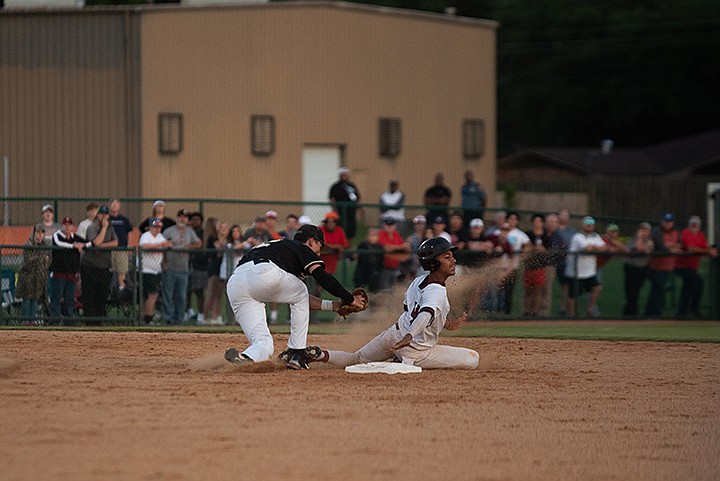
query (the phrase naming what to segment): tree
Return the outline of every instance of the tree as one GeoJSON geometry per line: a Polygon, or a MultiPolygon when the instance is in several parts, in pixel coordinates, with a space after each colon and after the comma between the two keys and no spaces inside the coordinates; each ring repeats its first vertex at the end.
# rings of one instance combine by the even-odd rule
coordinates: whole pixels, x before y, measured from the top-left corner
{"type": "Polygon", "coordinates": [[[564,0],[542,0],[372,1],[364,3],[441,12],[448,6],[455,6],[457,15],[498,20],[501,24],[498,34],[498,140],[499,156],[525,146],[595,146],[602,138],[610,138],[622,146],[641,146],[720,127],[720,62],[716,59],[720,45],[720,2],[713,0],[653,0],[589,2],[575,2],[564,0]]]}

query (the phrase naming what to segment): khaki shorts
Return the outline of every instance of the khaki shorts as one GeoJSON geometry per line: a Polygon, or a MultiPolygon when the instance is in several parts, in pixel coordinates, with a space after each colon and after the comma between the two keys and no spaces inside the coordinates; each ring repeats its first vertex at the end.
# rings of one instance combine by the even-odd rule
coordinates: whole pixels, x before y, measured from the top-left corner
{"type": "Polygon", "coordinates": [[[112,271],[118,273],[127,273],[129,268],[128,252],[123,250],[124,251],[112,251],[111,255],[112,271]]]}

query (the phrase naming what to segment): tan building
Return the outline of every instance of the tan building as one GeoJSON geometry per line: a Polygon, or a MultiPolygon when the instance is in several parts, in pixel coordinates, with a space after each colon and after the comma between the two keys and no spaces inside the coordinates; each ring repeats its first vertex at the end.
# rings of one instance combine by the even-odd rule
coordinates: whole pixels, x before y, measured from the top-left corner
{"type": "Polygon", "coordinates": [[[10,196],[191,197],[300,201],[325,200],[339,166],[349,167],[366,203],[375,203],[391,178],[399,179],[409,204],[419,204],[436,171],[442,171],[454,193],[453,204],[459,204],[463,170],[472,169],[494,198],[496,150],[496,22],[335,2],[305,2],[225,6],[144,6],[138,7],[0,11],[0,155],[10,158],[10,196]]]}

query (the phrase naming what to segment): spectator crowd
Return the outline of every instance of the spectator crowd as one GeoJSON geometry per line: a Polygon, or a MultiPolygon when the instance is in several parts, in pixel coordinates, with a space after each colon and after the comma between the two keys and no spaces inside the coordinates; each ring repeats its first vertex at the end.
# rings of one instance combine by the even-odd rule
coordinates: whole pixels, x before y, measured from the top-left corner
{"type": "MultiPolygon", "coordinates": [[[[551,317],[554,285],[559,286],[559,316],[600,318],[599,301],[602,291],[602,268],[614,258],[623,263],[625,301],[623,316],[658,318],[665,312],[667,285],[672,275],[683,281],[676,313],[679,318],[699,318],[704,279],[698,272],[701,256],[717,256],[717,248],[710,247],[701,229],[701,217],[691,216],[682,232],[675,228],[674,214],[665,212],[656,226],[644,221],[622,239],[618,224],[608,224],[600,233],[595,217],[583,216],[578,230],[573,229],[567,208],[555,213],[535,213],[524,220],[529,228],[521,229],[521,214],[513,211],[496,211],[486,220],[487,195],[470,170],[464,172],[460,209],[452,209],[452,192],[439,172],[424,194],[425,213],[407,219],[405,197],[396,178],[389,181],[387,190],[378,197],[379,223],[362,229],[365,216],[358,187],[351,180],[351,171],[343,166],[338,172],[338,181],[330,186],[328,197],[332,210],[323,216],[320,226],[326,241],[321,255],[328,273],[335,274],[342,263],[354,262],[353,282],[374,291],[389,289],[422,273],[415,251],[425,239],[441,236],[457,247],[458,276],[479,273],[473,295],[466,301],[468,309],[489,312],[494,317],[511,316],[514,294],[521,293],[522,318],[551,317]],[[650,286],[644,307],[639,304],[643,286],[650,286]]],[[[99,324],[107,315],[108,304],[131,303],[134,292],[142,301],[142,320],[147,324],[163,322],[175,325],[186,323],[220,325],[232,318],[223,300],[227,281],[246,250],[280,238],[292,238],[299,227],[312,221],[306,216],[288,214],[280,226],[276,210],[257,215],[249,227],[181,209],[171,218],[162,199],[153,203],[150,215],[139,224],[138,256],[131,256],[130,235],[134,228],[117,198],[104,205],[87,203],[86,216],[78,225],[67,215],[58,224],[52,205],[44,205],[26,243],[15,295],[21,299],[21,315],[28,323],[46,313],[50,324],[71,324],[80,311],[86,324],[99,324]]],[[[269,304],[271,324],[280,322],[277,305],[269,304]]],[[[308,281],[309,292],[321,297],[322,289],[308,281]]]]}

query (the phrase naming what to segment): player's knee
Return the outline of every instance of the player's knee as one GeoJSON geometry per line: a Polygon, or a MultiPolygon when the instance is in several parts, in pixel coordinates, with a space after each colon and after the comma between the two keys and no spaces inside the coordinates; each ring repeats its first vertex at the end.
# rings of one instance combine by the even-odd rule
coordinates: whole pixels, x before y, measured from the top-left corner
{"type": "Polygon", "coordinates": [[[467,350],[469,351],[467,355],[466,364],[469,369],[475,369],[478,367],[479,363],[479,357],[480,359],[479,353],[473,350],[467,350]]]}

